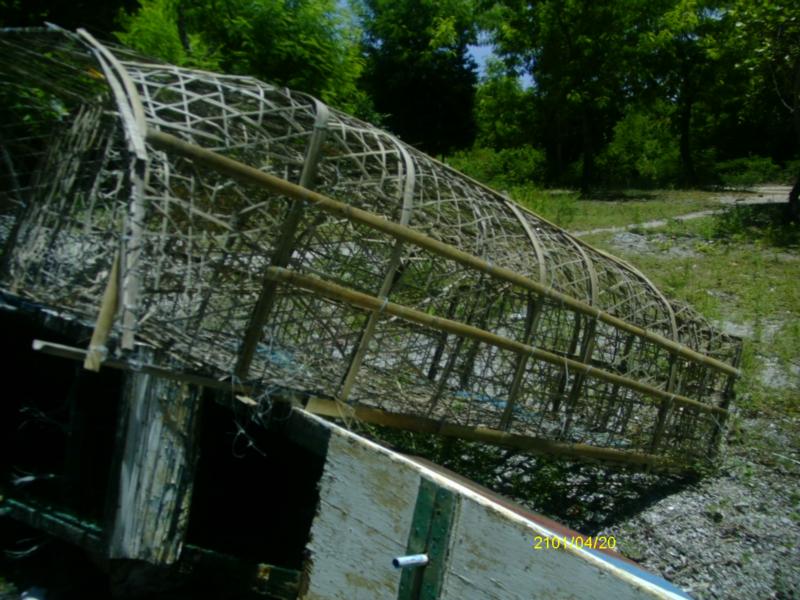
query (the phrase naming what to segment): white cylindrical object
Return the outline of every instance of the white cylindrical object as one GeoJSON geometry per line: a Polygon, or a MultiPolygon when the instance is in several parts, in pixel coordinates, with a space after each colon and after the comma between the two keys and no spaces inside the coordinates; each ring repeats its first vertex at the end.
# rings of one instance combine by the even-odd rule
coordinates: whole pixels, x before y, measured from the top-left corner
{"type": "Polygon", "coordinates": [[[416,555],[411,555],[395,557],[392,561],[393,566],[398,569],[403,568],[408,568],[419,567],[427,565],[429,560],[427,554],[414,554],[416,555]]]}

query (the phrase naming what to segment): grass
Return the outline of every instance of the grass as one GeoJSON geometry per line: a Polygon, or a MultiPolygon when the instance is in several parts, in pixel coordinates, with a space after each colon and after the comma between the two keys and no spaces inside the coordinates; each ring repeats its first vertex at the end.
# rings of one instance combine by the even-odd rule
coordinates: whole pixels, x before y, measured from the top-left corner
{"type": "Polygon", "coordinates": [[[747,414],[762,414],[793,418],[800,417],[800,393],[791,372],[800,366],[800,227],[784,222],[782,206],[760,206],[731,209],[720,215],[688,221],[672,221],[664,227],[639,231],[648,240],[651,251],[635,253],[615,244],[614,233],[599,234],[583,237],[587,242],[621,256],[639,268],[669,296],[686,300],[709,319],[734,323],[748,331],[744,344],[742,365],[743,375],[737,386],[737,405],[747,414]],[[692,251],[690,256],[678,257],[665,251],[677,244],[692,251]],[[764,381],[765,373],[773,373],[773,381],[764,381]]]}
{"type": "Polygon", "coordinates": [[[509,195],[520,204],[562,227],[575,231],[630,225],[652,220],[665,219],[688,213],[711,209],[719,208],[718,194],[704,191],[671,190],[645,191],[630,190],[581,199],[578,192],[546,190],[526,186],[510,188],[509,195]]]}

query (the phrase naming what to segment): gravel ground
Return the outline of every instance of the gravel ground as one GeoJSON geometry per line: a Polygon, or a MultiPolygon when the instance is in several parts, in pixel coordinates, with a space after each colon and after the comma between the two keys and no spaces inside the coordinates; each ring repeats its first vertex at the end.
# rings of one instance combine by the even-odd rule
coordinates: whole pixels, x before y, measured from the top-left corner
{"type": "Polygon", "coordinates": [[[612,527],[608,533],[616,536],[623,552],[646,567],[678,585],[698,599],[725,599],[729,598],[778,599],[800,598],[800,461],[796,439],[792,440],[789,431],[797,431],[800,423],[776,422],[765,419],[740,420],[733,433],[719,475],[707,478],[695,485],[659,501],[639,514],[612,527]]]}

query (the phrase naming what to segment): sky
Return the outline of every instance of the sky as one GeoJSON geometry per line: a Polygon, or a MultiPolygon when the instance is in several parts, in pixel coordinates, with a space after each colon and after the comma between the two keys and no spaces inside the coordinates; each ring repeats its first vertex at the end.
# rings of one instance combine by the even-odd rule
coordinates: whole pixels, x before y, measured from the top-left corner
{"type": "Polygon", "coordinates": [[[485,64],[488,58],[492,56],[493,54],[491,45],[469,45],[468,50],[470,55],[479,66],[479,76],[485,75],[485,64]]]}
{"type": "MultiPolygon", "coordinates": [[[[493,51],[491,45],[487,44],[483,44],[479,45],[471,45],[467,47],[470,55],[478,65],[479,69],[478,73],[480,78],[485,75],[485,66],[488,59],[493,55],[493,51]]],[[[526,73],[521,78],[522,87],[525,89],[532,87],[532,79],[530,75],[526,73]]]]}

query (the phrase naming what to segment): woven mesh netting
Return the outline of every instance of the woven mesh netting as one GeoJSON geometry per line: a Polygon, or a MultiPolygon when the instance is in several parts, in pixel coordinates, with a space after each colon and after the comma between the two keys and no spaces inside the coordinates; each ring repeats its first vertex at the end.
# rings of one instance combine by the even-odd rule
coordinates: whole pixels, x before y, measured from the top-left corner
{"type": "Polygon", "coordinates": [[[707,454],[730,398],[731,374],[657,341],[670,340],[716,360],[736,366],[741,341],[718,331],[689,307],[667,299],[635,268],[587,245],[505,197],[408,146],[386,132],[326,106],[310,96],[248,78],[190,70],[156,62],[76,33],[39,30],[0,33],[0,90],[11,120],[3,125],[3,207],[20,206],[16,221],[6,217],[2,285],[15,293],[93,321],[97,314],[114,256],[122,256],[122,306],[113,332],[155,346],[190,369],[216,377],[240,378],[269,391],[288,390],[460,426],[479,427],[525,437],[690,460],[707,454]],[[252,185],[146,143],[146,130],[163,132],[400,224],[500,267],[504,267],[592,308],[596,315],[480,270],[354,221],[252,185]],[[499,335],[580,363],[584,370],[503,348],[478,338],[463,336],[265,278],[266,268],[273,265],[499,335]],[[608,313],[653,335],[648,337],[596,317],[608,313]],[[256,314],[260,314],[251,358],[241,359],[256,314]],[[627,385],[628,380],[644,384],[652,393],[627,385]],[[601,372],[619,375],[622,381],[597,376],[601,372]]]}

